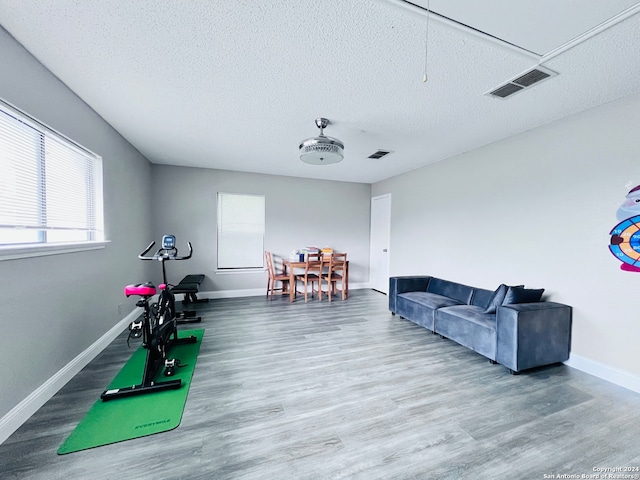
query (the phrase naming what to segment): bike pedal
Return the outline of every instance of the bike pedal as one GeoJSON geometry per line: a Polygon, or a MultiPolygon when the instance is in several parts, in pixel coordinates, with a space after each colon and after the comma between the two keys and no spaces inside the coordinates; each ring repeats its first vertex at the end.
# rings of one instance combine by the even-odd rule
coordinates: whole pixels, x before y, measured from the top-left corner
{"type": "Polygon", "coordinates": [[[172,376],[176,373],[176,368],[179,367],[180,363],[179,359],[166,359],[165,362],[164,376],[172,376]]]}
{"type": "Polygon", "coordinates": [[[129,325],[130,335],[130,336],[134,338],[138,338],[142,336],[142,321],[134,321],[129,325]]]}

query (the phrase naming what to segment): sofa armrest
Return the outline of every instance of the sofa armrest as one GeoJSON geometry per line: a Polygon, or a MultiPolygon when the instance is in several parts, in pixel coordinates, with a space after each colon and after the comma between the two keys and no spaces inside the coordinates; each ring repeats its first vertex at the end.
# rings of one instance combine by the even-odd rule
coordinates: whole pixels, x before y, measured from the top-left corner
{"type": "Polygon", "coordinates": [[[496,359],[499,363],[516,372],[526,369],[565,361],[569,358],[571,343],[572,309],[570,306],[553,302],[539,302],[533,303],[504,305],[497,308],[496,326],[497,332],[497,346],[496,359]]]}
{"type": "Polygon", "coordinates": [[[401,293],[416,291],[426,291],[429,281],[433,277],[429,276],[397,276],[395,277],[390,277],[389,282],[389,310],[395,313],[396,309],[396,296],[401,293]]]}

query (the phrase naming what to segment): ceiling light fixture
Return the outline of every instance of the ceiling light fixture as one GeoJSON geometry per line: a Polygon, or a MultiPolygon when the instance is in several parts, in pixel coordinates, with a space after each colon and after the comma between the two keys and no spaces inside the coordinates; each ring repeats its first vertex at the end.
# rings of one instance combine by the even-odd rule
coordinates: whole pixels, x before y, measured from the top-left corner
{"type": "Polygon", "coordinates": [[[306,163],[316,165],[326,165],[341,162],[343,157],[344,144],[339,140],[335,138],[323,135],[323,130],[330,122],[325,118],[317,118],[315,121],[316,125],[320,130],[320,136],[307,139],[301,142],[299,146],[300,154],[300,160],[306,163]]]}

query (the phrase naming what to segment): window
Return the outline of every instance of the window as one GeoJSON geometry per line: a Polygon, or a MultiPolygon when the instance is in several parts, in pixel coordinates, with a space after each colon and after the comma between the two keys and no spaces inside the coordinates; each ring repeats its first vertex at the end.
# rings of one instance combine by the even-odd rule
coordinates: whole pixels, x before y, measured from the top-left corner
{"type": "Polygon", "coordinates": [[[218,269],[230,269],[263,268],[264,264],[265,196],[260,195],[251,195],[218,193],[217,200],[217,238],[218,244],[217,253],[218,269]]]}
{"type": "Polygon", "coordinates": [[[102,163],[101,158],[11,106],[0,100],[0,247],[16,247],[99,241],[104,241],[102,200],[102,163]]]}

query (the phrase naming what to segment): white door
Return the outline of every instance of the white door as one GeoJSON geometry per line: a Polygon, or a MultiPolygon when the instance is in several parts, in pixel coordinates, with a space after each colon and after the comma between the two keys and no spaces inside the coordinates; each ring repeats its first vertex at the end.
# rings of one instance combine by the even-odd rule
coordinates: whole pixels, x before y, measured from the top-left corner
{"type": "Polygon", "coordinates": [[[388,294],[389,277],[389,256],[391,205],[391,193],[371,198],[371,205],[370,249],[370,284],[372,288],[383,293],[388,294]]]}

